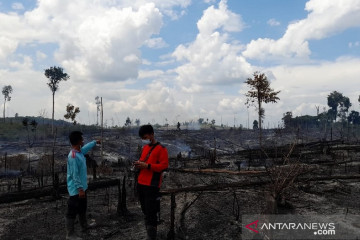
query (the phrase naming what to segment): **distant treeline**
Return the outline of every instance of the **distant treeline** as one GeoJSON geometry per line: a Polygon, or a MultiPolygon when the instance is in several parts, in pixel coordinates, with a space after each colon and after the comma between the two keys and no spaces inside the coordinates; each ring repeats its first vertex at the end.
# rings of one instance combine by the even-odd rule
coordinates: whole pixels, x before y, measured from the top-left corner
{"type": "MultiPolygon", "coordinates": [[[[296,128],[301,127],[299,128],[321,127],[325,127],[323,126],[328,125],[333,122],[334,122],[332,116],[329,116],[327,112],[318,114],[320,115],[314,116],[307,115],[301,116],[293,117],[291,112],[287,112],[282,119],[284,124],[285,128],[296,128]]],[[[360,117],[358,112],[354,111],[352,111],[347,118],[347,121],[340,121],[345,125],[349,124],[352,125],[360,125],[360,117]]]]}

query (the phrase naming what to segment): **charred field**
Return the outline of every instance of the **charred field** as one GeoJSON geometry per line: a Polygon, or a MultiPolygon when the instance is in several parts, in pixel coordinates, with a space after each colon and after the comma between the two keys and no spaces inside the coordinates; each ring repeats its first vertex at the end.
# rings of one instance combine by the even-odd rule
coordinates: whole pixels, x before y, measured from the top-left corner
{"type": "MultiPolygon", "coordinates": [[[[251,214],[294,214],[307,215],[312,214],[345,216],[350,215],[360,215],[360,144],[355,134],[346,134],[340,129],[332,131],[331,136],[316,129],[297,130],[271,129],[263,131],[263,146],[259,148],[258,131],[233,128],[225,129],[178,130],[163,128],[155,130],[156,139],[166,146],[169,152],[170,168],[166,171],[162,189],[160,220],[157,239],[242,239],[243,226],[242,215],[251,214]]],[[[59,137],[54,146],[51,141],[38,140],[32,147],[20,142],[1,142],[0,155],[1,172],[0,197],[0,239],[65,239],[65,225],[64,218],[68,193],[64,190],[66,157],[70,148],[65,137],[59,137]],[[52,172],[52,153],[54,153],[54,161],[55,185],[52,172]]],[[[96,226],[83,235],[83,239],[145,239],[146,234],[141,211],[134,189],[134,175],[131,170],[131,163],[138,158],[141,148],[141,143],[135,129],[111,129],[104,131],[102,157],[100,147],[96,147],[89,155],[88,182],[94,186],[88,193],[88,219],[96,222],[96,226]]],[[[100,137],[99,131],[85,133],[85,142],[100,137]]],[[[360,223],[348,225],[348,230],[360,233],[360,223]]]]}

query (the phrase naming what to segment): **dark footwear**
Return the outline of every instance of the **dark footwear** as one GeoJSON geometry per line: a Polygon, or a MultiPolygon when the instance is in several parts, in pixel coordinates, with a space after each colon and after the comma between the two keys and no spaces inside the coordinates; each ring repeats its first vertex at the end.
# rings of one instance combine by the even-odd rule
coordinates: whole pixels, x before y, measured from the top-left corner
{"type": "Polygon", "coordinates": [[[89,229],[95,226],[96,226],[96,222],[95,221],[91,221],[89,224],[87,220],[86,214],[83,215],[79,215],[79,220],[81,227],[81,231],[83,232],[85,232],[89,229]]]}
{"type": "Polygon", "coordinates": [[[147,236],[147,240],[156,240],[157,234],[157,226],[146,225],[148,226],[146,226],[147,236]]]}
{"type": "Polygon", "coordinates": [[[69,240],[82,240],[82,238],[77,236],[74,230],[74,227],[75,219],[67,218],[65,218],[66,228],[66,239],[69,240]]]}

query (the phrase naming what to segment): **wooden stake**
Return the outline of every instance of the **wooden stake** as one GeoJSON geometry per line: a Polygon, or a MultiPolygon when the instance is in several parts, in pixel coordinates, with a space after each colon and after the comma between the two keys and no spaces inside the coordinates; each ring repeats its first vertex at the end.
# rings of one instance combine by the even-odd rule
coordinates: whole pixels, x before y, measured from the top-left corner
{"type": "Polygon", "coordinates": [[[171,193],[171,217],[170,230],[167,237],[168,240],[172,240],[175,239],[175,212],[176,204],[175,197],[175,193],[171,193]]]}
{"type": "Polygon", "coordinates": [[[103,138],[103,107],[102,96],[101,98],[101,162],[103,162],[103,147],[104,143],[103,138]]]}

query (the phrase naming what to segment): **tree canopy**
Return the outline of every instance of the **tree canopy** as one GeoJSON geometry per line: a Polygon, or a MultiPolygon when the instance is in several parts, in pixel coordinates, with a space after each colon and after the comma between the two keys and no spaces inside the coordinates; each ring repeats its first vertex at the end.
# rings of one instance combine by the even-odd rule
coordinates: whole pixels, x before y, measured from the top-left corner
{"type": "Polygon", "coordinates": [[[279,98],[277,95],[281,92],[279,91],[275,91],[270,87],[270,83],[264,73],[254,72],[253,78],[248,78],[245,82],[250,89],[245,95],[247,97],[246,106],[254,106],[258,112],[259,120],[259,125],[260,133],[259,137],[260,141],[260,146],[262,143],[262,137],[261,124],[262,120],[265,116],[265,111],[262,107],[262,103],[276,103],[279,98]]]}
{"type": "Polygon", "coordinates": [[[58,86],[61,81],[65,81],[69,79],[71,77],[66,73],[64,73],[63,68],[54,66],[47,69],[45,71],[45,75],[49,80],[49,82],[47,84],[52,92],[55,93],[58,89],[59,86],[58,86]]]}
{"type": "Polygon", "coordinates": [[[334,121],[336,121],[336,118],[339,117],[344,121],[346,121],[346,114],[351,106],[350,99],[347,97],[343,96],[343,94],[339,92],[335,91],[334,91],[327,96],[328,105],[330,108],[328,112],[334,121]]]}
{"type": "Polygon", "coordinates": [[[75,107],[71,104],[69,103],[66,108],[66,114],[63,116],[67,119],[71,119],[72,120],[74,125],[76,125],[77,121],[75,119],[77,114],[80,112],[79,107],[75,107]]]}

